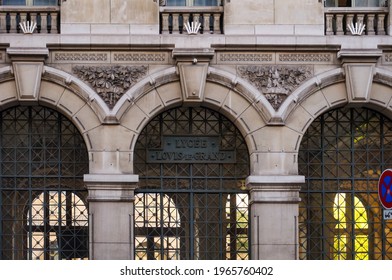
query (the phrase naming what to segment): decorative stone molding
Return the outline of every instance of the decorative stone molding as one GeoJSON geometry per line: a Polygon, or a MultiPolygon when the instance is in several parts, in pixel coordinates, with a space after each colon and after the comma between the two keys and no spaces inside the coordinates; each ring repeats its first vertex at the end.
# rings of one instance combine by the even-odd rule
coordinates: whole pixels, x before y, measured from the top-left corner
{"type": "Polygon", "coordinates": [[[387,76],[380,73],[376,73],[374,76],[374,77],[373,81],[376,82],[387,85],[391,87],[392,87],[392,77],[387,76]]]}
{"type": "Polygon", "coordinates": [[[282,53],[280,54],[279,55],[279,61],[284,62],[331,62],[332,60],[332,54],[322,53],[282,53]]]}
{"type": "Polygon", "coordinates": [[[240,66],[237,68],[239,75],[247,80],[263,93],[274,109],[278,110],[287,97],[306,80],[313,76],[312,69],[310,66],[294,66],[275,65],[271,66],[240,66]]]}
{"type": "Polygon", "coordinates": [[[166,62],[169,56],[165,53],[155,52],[118,52],[113,54],[113,61],[118,62],[166,62]]]}
{"type": "Polygon", "coordinates": [[[108,61],[108,57],[109,57],[107,52],[89,53],[91,52],[55,52],[53,58],[54,56],[54,62],[58,62],[65,61],[67,62],[72,61],[76,61],[95,62],[104,62],[108,61]]]}
{"type": "Polygon", "coordinates": [[[392,62],[392,53],[386,53],[388,54],[384,54],[383,59],[384,57],[384,63],[389,64],[391,64],[392,62]]]}
{"type": "Polygon", "coordinates": [[[91,85],[111,109],[113,108],[122,95],[136,83],[147,74],[148,66],[73,66],[73,71],[77,76],[91,85]]]}
{"type": "Polygon", "coordinates": [[[254,62],[259,62],[257,63],[264,62],[269,62],[273,61],[273,54],[271,53],[219,53],[218,60],[222,63],[227,63],[236,62],[234,63],[243,62],[247,62],[245,63],[254,62]]]}

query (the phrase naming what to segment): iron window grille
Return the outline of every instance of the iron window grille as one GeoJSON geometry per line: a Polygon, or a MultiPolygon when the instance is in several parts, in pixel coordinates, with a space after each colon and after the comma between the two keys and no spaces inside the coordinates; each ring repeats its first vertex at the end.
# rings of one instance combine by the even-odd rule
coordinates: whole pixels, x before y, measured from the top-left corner
{"type": "Polygon", "coordinates": [[[311,125],[304,136],[299,151],[299,172],[306,176],[306,183],[301,193],[299,228],[300,259],[392,259],[392,221],[382,220],[382,207],[378,198],[378,179],[383,169],[390,168],[392,161],[392,122],[377,112],[363,108],[340,108],[326,113],[316,119],[311,125]]]}
{"type": "MultiPolygon", "coordinates": [[[[135,150],[135,172],[140,175],[139,187],[136,191],[135,210],[135,259],[249,259],[249,228],[248,193],[244,186],[244,180],[249,174],[249,156],[245,142],[240,133],[229,120],[218,113],[207,108],[178,108],[163,113],[153,119],[141,132],[135,150]],[[171,145],[172,141],[186,141],[183,139],[195,139],[199,145],[189,157],[196,156],[189,161],[167,160],[161,162],[157,159],[149,160],[150,153],[161,149],[164,144],[171,145]],[[203,151],[204,155],[209,153],[207,146],[216,145],[202,141],[215,141],[223,155],[235,157],[235,161],[219,162],[209,159],[200,161],[199,152],[203,151]],[[206,149],[200,149],[203,144],[206,149]]],[[[173,150],[180,159],[180,152],[173,150]]]]}
{"type": "Polygon", "coordinates": [[[86,147],[80,134],[72,123],[58,112],[44,107],[29,107],[19,106],[0,112],[0,259],[81,259],[88,258],[88,233],[87,192],[83,185],[83,176],[88,170],[88,160],[86,147]]]}

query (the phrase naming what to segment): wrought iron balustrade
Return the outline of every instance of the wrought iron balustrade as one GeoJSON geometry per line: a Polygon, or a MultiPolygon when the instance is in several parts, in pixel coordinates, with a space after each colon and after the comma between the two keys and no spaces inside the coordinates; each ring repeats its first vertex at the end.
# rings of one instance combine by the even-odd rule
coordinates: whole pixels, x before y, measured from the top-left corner
{"type": "Polygon", "coordinates": [[[195,22],[200,23],[200,28],[198,32],[200,34],[223,34],[223,6],[205,7],[198,6],[190,7],[175,7],[161,6],[160,9],[160,30],[161,34],[187,34],[185,24],[195,22]]]}
{"type": "Polygon", "coordinates": [[[356,24],[362,24],[366,26],[362,35],[386,35],[386,30],[387,20],[389,8],[385,7],[377,7],[373,8],[369,7],[355,7],[350,8],[325,8],[325,35],[352,35],[347,25],[356,24]]]}
{"type": "Polygon", "coordinates": [[[60,7],[56,6],[33,6],[29,7],[23,6],[0,6],[0,33],[23,33],[19,23],[28,22],[35,22],[37,26],[36,27],[35,33],[50,33],[55,34],[60,33],[60,7]]]}

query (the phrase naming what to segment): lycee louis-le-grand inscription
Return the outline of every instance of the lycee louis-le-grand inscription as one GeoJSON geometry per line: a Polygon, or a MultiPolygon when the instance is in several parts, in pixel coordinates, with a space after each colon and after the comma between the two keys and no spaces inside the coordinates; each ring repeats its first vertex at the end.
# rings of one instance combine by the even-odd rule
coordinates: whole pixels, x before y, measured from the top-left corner
{"type": "Polygon", "coordinates": [[[183,163],[187,162],[200,163],[234,163],[236,158],[234,150],[220,150],[220,138],[217,136],[163,136],[161,148],[153,149],[149,149],[147,152],[147,161],[151,163],[183,163]]]}

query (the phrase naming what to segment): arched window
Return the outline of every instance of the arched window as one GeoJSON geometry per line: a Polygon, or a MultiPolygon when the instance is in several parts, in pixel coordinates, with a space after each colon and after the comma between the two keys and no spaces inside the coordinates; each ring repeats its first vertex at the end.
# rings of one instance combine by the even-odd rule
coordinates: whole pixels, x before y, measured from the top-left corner
{"type": "Polygon", "coordinates": [[[27,223],[26,227],[27,237],[27,251],[30,252],[29,258],[34,259],[74,259],[87,258],[86,252],[87,252],[88,241],[87,237],[88,215],[85,203],[78,195],[72,192],[64,191],[50,191],[41,193],[38,197],[34,199],[27,214],[27,223]]]}
{"type": "Polygon", "coordinates": [[[181,224],[180,215],[173,200],[167,195],[156,193],[145,193],[143,194],[137,194],[135,198],[135,212],[137,215],[135,218],[135,224],[138,229],[143,229],[143,235],[139,230],[139,234],[135,238],[135,248],[136,258],[143,260],[149,259],[174,260],[180,259],[180,239],[176,233],[181,230],[181,224]],[[163,234],[163,238],[159,237],[163,234]]]}
{"type": "Polygon", "coordinates": [[[87,210],[86,205],[87,191],[84,187],[83,175],[88,173],[88,157],[87,150],[82,137],[72,122],[54,110],[39,106],[19,106],[0,112],[0,259],[59,259],[88,258],[87,246],[88,234],[87,210]]]}
{"type": "Polygon", "coordinates": [[[205,108],[186,107],[169,110],[155,117],[142,131],[135,148],[135,169],[140,179],[135,202],[135,259],[249,259],[249,228],[248,193],[244,186],[244,180],[249,174],[249,155],[245,142],[240,133],[230,121],[218,113],[205,108]]]}
{"type": "Polygon", "coordinates": [[[300,193],[301,197],[299,223],[300,259],[392,259],[391,223],[382,219],[382,207],[378,197],[378,180],[382,171],[390,167],[392,160],[392,122],[378,112],[364,108],[340,108],[328,112],[315,119],[304,135],[299,151],[299,173],[306,176],[306,183],[300,193]]]}
{"type": "Polygon", "coordinates": [[[336,221],[334,241],[334,259],[339,260],[343,260],[347,259],[347,255],[354,255],[354,260],[364,260],[369,259],[369,234],[368,217],[367,212],[363,204],[358,197],[354,196],[354,200],[352,202],[351,196],[344,193],[339,193],[335,195],[333,210],[333,215],[336,221]],[[351,220],[353,221],[350,229],[350,223],[346,222],[351,220]]]}

